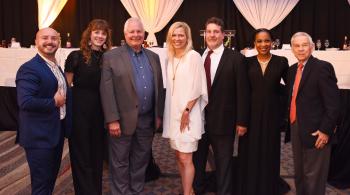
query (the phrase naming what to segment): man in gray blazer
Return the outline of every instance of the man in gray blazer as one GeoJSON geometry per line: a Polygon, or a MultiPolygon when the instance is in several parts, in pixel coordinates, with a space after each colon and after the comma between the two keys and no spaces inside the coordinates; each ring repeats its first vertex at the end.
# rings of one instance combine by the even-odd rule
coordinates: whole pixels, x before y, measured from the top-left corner
{"type": "Polygon", "coordinates": [[[131,194],[138,194],[142,192],[144,185],[146,167],[147,167],[150,155],[154,131],[160,126],[161,120],[163,114],[164,96],[163,84],[159,56],[153,52],[142,47],[144,39],[144,30],[143,25],[139,19],[135,18],[129,18],[125,23],[124,27],[125,45],[107,52],[103,56],[103,63],[100,90],[106,125],[109,130],[109,159],[111,178],[111,193],[124,195],[131,194]]]}

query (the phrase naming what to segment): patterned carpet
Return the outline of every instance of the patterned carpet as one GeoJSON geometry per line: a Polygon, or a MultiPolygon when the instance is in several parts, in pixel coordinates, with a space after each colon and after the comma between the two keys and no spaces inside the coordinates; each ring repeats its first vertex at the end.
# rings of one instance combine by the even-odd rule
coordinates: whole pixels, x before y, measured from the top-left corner
{"type": "MultiPolygon", "coordinates": [[[[14,144],[15,136],[15,132],[7,131],[3,132],[0,132],[0,195],[8,195],[17,194],[22,195],[30,194],[30,179],[29,172],[24,153],[22,148],[14,144]]],[[[151,195],[173,195],[181,193],[181,184],[175,161],[175,154],[173,150],[169,148],[168,141],[164,139],[157,133],[153,145],[154,157],[162,172],[161,176],[158,180],[147,183],[142,194],[151,195]]],[[[55,195],[73,195],[74,193],[70,167],[67,142],[65,146],[61,168],[54,192],[55,195]]],[[[295,194],[295,188],[293,182],[293,168],[291,147],[290,144],[282,144],[281,159],[281,177],[288,182],[292,189],[286,195],[291,195],[295,194]]],[[[328,185],[327,188],[327,195],[350,195],[350,189],[344,190],[340,190],[328,185]]],[[[104,169],[103,184],[103,194],[109,194],[109,178],[107,168],[104,169]]]]}

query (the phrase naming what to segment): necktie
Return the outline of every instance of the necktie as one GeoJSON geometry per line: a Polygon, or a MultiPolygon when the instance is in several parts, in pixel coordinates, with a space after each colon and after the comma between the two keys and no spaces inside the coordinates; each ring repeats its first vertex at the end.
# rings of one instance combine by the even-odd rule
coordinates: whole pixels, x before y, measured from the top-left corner
{"type": "Polygon", "coordinates": [[[209,50],[204,62],[204,66],[206,74],[207,88],[208,94],[210,93],[211,85],[211,75],[210,70],[211,62],[210,55],[214,52],[211,50],[209,50]]]}
{"type": "Polygon", "coordinates": [[[302,74],[303,64],[298,64],[298,67],[293,87],[292,97],[290,109],[290,123],[293,124],[296,120],[296,99],[298,92],[300,82],[302,74]]]}

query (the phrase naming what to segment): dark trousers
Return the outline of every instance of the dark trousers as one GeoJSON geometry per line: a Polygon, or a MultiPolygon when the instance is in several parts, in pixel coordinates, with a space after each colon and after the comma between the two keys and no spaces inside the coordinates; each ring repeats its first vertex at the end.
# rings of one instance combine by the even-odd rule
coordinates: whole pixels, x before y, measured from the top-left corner
{"type": "Polygon", "coordinates": [[[102,129],[86,128],[82,130],[78,129],[74,129],[74,130],[69,141],[70,158],[71,162],[73,179],[75,194],[78,195],[98,195],[102,194],[102,180],[103,166],[104,154],[106,149],[106,145],[105,140],[106,130],[102,129]]]}
{"type": "Polygon", "coordinates": [[[62,155],[64,137],[63,136],[58,145],[54,148],[47,149],[37,148],[24,148],[25,150],[26,156],[30,170],[31,182],[32,191],[32,195],[47,195],[52,194],[60,167],[62,155]]]}
{"type": "Polygon", "coordinates": [[[301,141],[297,122],[291,125],[291,135],[293,156],[295,173],[295,183],[297,195],[325,195],[326,184],[328,173],[331,148],[330,145],[325,146],[323,149],[309,148],[304,147],[301,141]]]}
{"type": "Polygon", "coordinates": [[[216,170],[216,174],[217,192],[218,195],[225,195],[232,194],[233,177],[232,172],[232,161],[234,136],[228,135],[212,135],[205,133],[199,141],[197,151],[193,155],[193,161],[195,168],[195,175],[193,185],[194,190],[198,194],[204,194],[205,190],[207,184],[205,184],[205,170],[209,148],[209,145],[211,145],[213,150],[216,170]]]}
{"type": "Polygon", "coordinates": [[[122,195],[139,194],[143,191],[145,180],[145,175],[146,169],[150,159],[152,144],[154,129],[153,114],[149,116],[139,116],[138,121],[137,127],[133,135],[127,135],[123,134],[119,137],[109,136],[109,162],[111,177],[111,182],[110,186],[112,195],[122,195]]]}

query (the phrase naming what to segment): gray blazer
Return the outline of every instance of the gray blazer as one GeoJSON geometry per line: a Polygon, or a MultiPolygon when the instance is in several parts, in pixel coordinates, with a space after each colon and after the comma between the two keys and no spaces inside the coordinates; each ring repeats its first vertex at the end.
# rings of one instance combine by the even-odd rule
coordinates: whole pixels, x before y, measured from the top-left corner
{"type": "MultiPolygon", "coordinates": [[[[126,135],[132,135],[135,131],[138,118],[138,100],[134,78],[131,59],[129,55],[127,46],[123,46],[111,50],[103,54],[102,74],[101,77],[100,88],[101,98],[106,124],[118,120],[121,126],[122,133],[126,135]]],[[[155,88],[155,122],[157,117],[162,118],[164,105],[164,92],[161,67],[159,57],[157,54],[149,50],[145,49],[146,57],[147,55],[153,71],[155,88]]]]}

